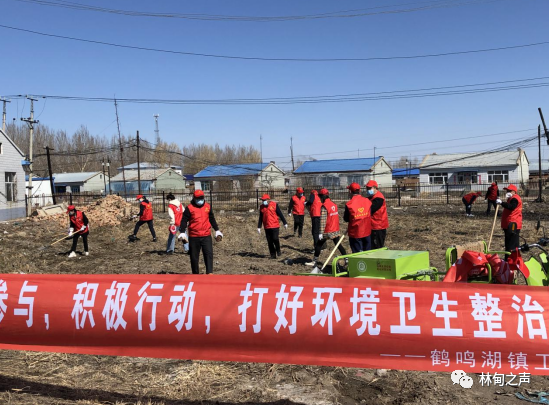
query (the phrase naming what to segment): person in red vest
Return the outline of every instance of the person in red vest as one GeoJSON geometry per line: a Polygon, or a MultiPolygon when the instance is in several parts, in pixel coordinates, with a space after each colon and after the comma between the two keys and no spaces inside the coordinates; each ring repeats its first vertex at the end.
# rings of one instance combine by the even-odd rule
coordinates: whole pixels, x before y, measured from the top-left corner
{"type": "MultiPolygon", "coordinates": [[[[495,203],[502,205],[503,211],[501,219],[501,226],[504,232],[505,238],[505,251],[512,253],[520,246],[520,231],[522,227],[522,201],[520,197],[517,193],[517,187],[511,183],[510,185],[503,189],[506,193],[507,202],[502,202],[502,200],[498,198],[495,203]]],[[[506,261],[509,255],[506,255],[505,257],[506,261]]]]}
{"type": "Polygon", "coordinates": [[[499,192],[497,184],[497,182],[493,182],[489,188],[488,188],[485,196],[485,200],[487,200],[487,207],[486,216],[490,215],[491,207],[496,208],[496,202],[499,197],[499,192]]]}
{"type": "MultiPolygon", "coordinates": [[[[171,192],[165,197],[168,202],[168,212],[170,220],[169,232],[166,253],[169,254],[173,254],[175,249],[176,235],[181,223],[182,218],[184,210],[184,206],[180,202],[171,192]]],[[[184,250],[186,254],[189,249],[188,243],[184,245],[184,250]]]]}
{"type": "Polygon", "coordinates": [[[471,217],[475,216],[471,213],[472,205],[475,201],[482,193],[480,192],[472,192],[467,194],[462,197],[462,201],[465,206],[466,214],[466,216],[471,217]]]}
{"type": "Polygon", "coordinates": [[[153,242],[157,241],[155,232],[153,224],[153,212],[152,205],[145,196],[140,194],[135,199],[140,201],[140,205],[139,220],[136,224],[134,228],[133,235],[129,235],[129,240],[133,242],[140,239],[137,238],[137,234],[141,226],[146,223],[148,226],[150,231],[153,238],[153,242]]]}
{"type": "Polygon", "coordinates": [[[303,188],[299,187],[296,189],[296,193],[290,200],[288,208],[288,215],[293,216],[294,220],[294,226],[293,231],[294,237],[297,230],[298,232],[298,237],[301,238],[303,229],[304,222],[305,204],[306,199],[303,188]]]}
{"type": "Polygon", "coordinates": [[[285,228],[287,229],[287,223],[277,203],[270,200],[270,196],[268,194],[264,194],[261,198],[262,202],[260,208],[258,224],[257,230],[259,235],[261,232],[261,227],[263,224],[267,241],[271,259],[276,259],[277,256],[281,256],[281,252],[279,238],[279,218],[283,223],[285,228]]]}
{"type": "Polygon", "coordinates": [[[310,214],[311,219],[312,223],[312,233],[314,245],[315,248],[318,241],[318,236],[321,231],[321,208],[322,204],[318,195],[317,190],[312,190],[308,200],[305,204],[310,214]]]}
{"type": "Polygon", "coordinates": [[[220,241],[223,236],[219,228],[210,205],[205,202],[203,190],[195,190],[191,202],[185,209],[183,213],[181,224],[179,229],[181,233],[178,237],[185,244],[188,240],[192,274],[199,274],[199,259],[201,249],[202,251],[207,274],[213,274],[213,248],[211,234],[211,227],[215,230],[216,240],[220,241]],[[188,226],[188,237],[186,232],[188,226]]]}
{"type": "Polygon", "coordinates": [[[84,212],[76,210],[75,205],[69,205],[67,208],[67,212],[69,216],[69,230],[68,237],[73,239],[72,244],[71,250],[68,257],[72,258],[76,257],[76,250],[77,244],[79,237],[82,237],[83,242],[84,246],[84,255],[87,256],[89,255],[88,244],[89,226],[89,222],[84,212]]]}
{"type": "Polygon", "coordinates": [[[371,179],[365,186],[367,190],[367,196],[371,202],[371,222],[372,228],[371,237],[372,249],[379,249],[385,246],[386,235],[388,226],[389,226],[386,203],[384,195],[379,191],[378,183],[371,179]]]}
{"type": "MultiPolygon", "coordinates": [[[[340,230],[338,208],[336,204],[329,199],[329,191],[326,189],[321,189],[318,194],[322,203],[321,214],[321,222],[325,223],[324,230],[318,236],[319,239],[315,248],[314,256],[312,264],[316,269],[316,264],[320,255],[321,251],[327,240],[332,240],[336,246],[341,237],[340,234],[340,230]]],[[[338,247],[339,252],[343,255],[347,254],[345,249],[341,243],[338,247]]]]}
{"type": "Polygon", "coordinates": [[[349,243],[353,253],[370,250],[371,248],[371,201],[360,194],[360,185],[357,183],[353,183],[347,187],[350,193],[351,199],[346,203],[344,215],[344,221],[348,223],[348,229],[349,243]]]}

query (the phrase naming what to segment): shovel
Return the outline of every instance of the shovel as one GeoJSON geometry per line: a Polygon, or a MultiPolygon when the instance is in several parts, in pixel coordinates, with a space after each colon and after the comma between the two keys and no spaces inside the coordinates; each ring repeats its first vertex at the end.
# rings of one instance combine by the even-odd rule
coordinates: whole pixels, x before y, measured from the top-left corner
{"type": "MultiPolygon", "coordinates": [[[[69,238],[69,237],[70,236],[66,235],[61,238],[51,243],[50,245],[44,246],[41,248],[39,249],[41,250],[45,250],[54,245],[60,242],[69,238]]],[[[76,231],[78,232],[74,232],[73,235],[78,233],[81,231],[76,231]]],[[[72,235],[71,236],[72,238],[72,235]]]]}
{"type": "Polygon", "coordinates": [[[497,219],[497,215],[499,207],[499,203],[496,207],[494,219],[492,228],[488,245],[487,250],[488,251],[490,251],[490,248],[494,231],[497,219]]]}
{"type": "Polygon", "coordinates": [[[320,269],[319,268],[315,266],[311,272],[311,274],[321,274],[326,266],[330,261],[335,252],[338,248],[339,246],[342,242],[346,235],[346,232],[339,240],[332,251],[331,252],[328,258],[320,269]]]}

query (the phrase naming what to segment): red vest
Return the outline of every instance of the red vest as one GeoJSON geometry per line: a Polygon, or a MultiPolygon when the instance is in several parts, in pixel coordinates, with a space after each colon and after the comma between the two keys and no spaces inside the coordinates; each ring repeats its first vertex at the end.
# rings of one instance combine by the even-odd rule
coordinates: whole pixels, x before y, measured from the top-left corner
{"type": "Polygon", "coordinates": [[[141,221],[148,221],[153,219],[153,215],[152,204],[149,202],[144,202],[144,201],[140,203],[145,207],[142,215],[140,218],[141,221]]]}
{"type": "Polygon", "coordinates": [[[502,229],[507,229],[510,222],[515,222],[517,225],[517,229],[522,229],[522,203],[521,199],[519,195],[515,194],[515,195],[506,201],[510,202],[513,199],[517,199],[518,203],[517,207],[513,210],[511,210],[504,208],[501,220],[501,225],[502,229]]]}
{"type": "MultiPolygon", "coordinates": [[[[70,216],[70,221],[72,226],[74,230],[74,232],[78,232],[84,225],[83,219],[83,215],[81,211],[76,211],[76,215],[74,216],[70,216]]],[[[79,234],[85,234],[89,232],[89,230],[87,226],[86,225],[86,229],[82,232],[79,232],[79,234]]]]}
{"type": "Polygon", "coordinates": [[[188,233],[189,237],[203,237],[211,235],[211,225],[209,219],[209,214],[211,209],[209,203],[204,203],[203,207],[197,207],[190,203],[188,206],[191,216],[191,218],[188,224],[188,233]]]}
{"type": "Polygon", "coordinates": [[[498,197],[498,187],[496,186],[490,186],[487,191],[487,199],[495,201],[498,197]]]}
{"type": "Polygon", "coordinates": [[[389,226],[386,203],[385,198],[382,193],[378,190],[372,198],[380,198],[384,201],[382,205],[371,217],[371,225],[373,230],[380,230],[387,229],[389,226]]]}
{"type": "Polygon", "coordinates": [[[325,228],[323,233],[329,233],[336,232],[340,230],[339,223],[339,218],[337,205],[330,200],[326,199],[323,205],[327,212],[327,216],[325,228]]]}
{"type": "Polygon", "coordinates": [[[478,196],[479,195],[475,192],[471,193],[469,193],[464,196],[463,199],[468,203],[466,204],[471,204],[471,202],[473,199],[474,198],[476,199],[478,196]]]}
{"type": "Polygon", "coordinates": [[[310,214],[311,218],[314,217],[320,217],[321,215],[321,210],[322,204],[318,194],[312,194],[314,195],[314,199],[312,204],[311,205],[310,210],[310,214]]]}
{"type": "Polygon", "coordinates": [[[305,210],[305,206],[304,204],[306,200],[305,196],[300,197],[296,195],[295,194],[292,198],[293,205],[292,206],[292,213],[295,215],[304,215],[305,210]]]}
{"type": "Polygon", "coordinates": [[[349,213],[348,235],[352,238],[363,238],[371,235],[371,201],[368,199],[360,195],[355,195],[351,200],[346,203],[349,213]]]}
{"type": "Polygon", "coordinates": [[[260,211],[262,215],[262,218],[264,229],[271,229],[280,227],[279,223],[279,219],[277,213],[276,214],[277,203],[271,200],[267,206],[263,205],[261,206],[260,211]]]}
{"type": "Polygon", "coordinates": [[[171,208],[174,214],[175,224],[175,225],[179,227],[181,223],[181,221],[183,214],[183,208],[182,204],[179,204],[179,206],[176,206],[172,204],[169,204],[169,208],[171,208]]]}

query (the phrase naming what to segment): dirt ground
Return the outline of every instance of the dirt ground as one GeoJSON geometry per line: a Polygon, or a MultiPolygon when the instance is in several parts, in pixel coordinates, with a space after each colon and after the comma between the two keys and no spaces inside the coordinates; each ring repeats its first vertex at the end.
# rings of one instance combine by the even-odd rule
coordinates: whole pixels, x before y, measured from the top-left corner
{"type": "MultiPolygon", "coordinates": [[[[549,381],[547,377],[532,377],[530,385],[519,387],[480,387],[476,376],[473,389],[465,390],[451,384],[449,374],[390,370],[386,372],[377,370],[265,364],[223,363],[214,362],[0,351],[0,404],[156,404],[160,405],[187,404],[354,404],[359,403],[406,404],[449,403],[474,404],[482,402],[519,403],[513,394],[518,391],[548,389],[549,381]]],[[[160,214],[154,218],[159,241],[154,244],[146,226],[141,228],[138,242],[128,244],[127,236],[132,233],[134,222],[127,220],[117,227],[96,228],[91,224],[90,257],[66,258],[70,242],[64,242],[47,249],[42,248],[62,235],[65,229],[49,221],[0,223],[0,272],[9,273],[15,272],[61,274],[74,272],[76,262],[79,273],[190,274],[190,262],[178,243],[175,255],[163,255],[166,246],[168,222],[166,214],[160,214]]],[[[303,238],[293,237],[292,232],[281,230],[282,258],[270,260],[264,234],[257,235],[257,213],[216,212],[217,220],[225,236],[223,241],[214,245],[214,273],[219,274],[273,274],[288,275],[311,270],[302,263],[311,260],[312,239],[310,232],[310,222],[307,217],[303,238]],[[294,265],[285,265],[283,259],[293,259],[294,265]]],[[[421,207],[389,208],[390,227],[386,244],[389,248],[407,250],[429,250],[432,266],[444,270],[444,253],[447,246],[478,240],[488,240],[493,218],[484,216],[485,205],[475,204],[472,218],[465,217],[463,206],[452,205],[421,207]]],[[[524,206],[525,221],[522,234],[531,244],[539,237],[534,228],[538,219],[549,226],[547,204],[529,203],[524,206]]],[[[503,249],[503,234],[497,225],[492,248],[503,249]]],[[[323,251],[321,258],[326,258],[329,251],[323,251]]]]}

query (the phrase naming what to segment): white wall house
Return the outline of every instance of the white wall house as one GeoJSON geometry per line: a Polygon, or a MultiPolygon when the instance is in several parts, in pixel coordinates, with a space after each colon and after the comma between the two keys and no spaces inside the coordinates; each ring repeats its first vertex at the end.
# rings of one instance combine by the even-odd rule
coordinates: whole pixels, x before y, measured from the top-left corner
{"type": "Polygon", "coordinates": [[[268,163],[254,163],[227,165],[221,165],[209,166],[194,175],[195,188],[205,190],[217,190],[216,184],[222,182],[225,186],[229,183],[231,190],[243,190],[253,188],[263,188],[280,189],[285,188],[285,183],[284,172],[276,166],[275,162],[272,161],[268,163]]]}
{"type": "Polygon", "coordinates": [[[529,180],[529,162],[524,150],[518,149],[518,151],[485,153],[437,154],[426,155],[419,167],[421,184],[442,185],[446,184],[453,185],[471,185],[471,190],[475,190],[475,185],[491,183],[497,181],[500,187],[512,183],[519,186],[529,180]]]}
{"type": "Polygon", "coordinates": [[[394,183],[392,176],[392,169],[382,156],[377,158],[338,159],[307,161],[294,171],[291,186],[301,186],[305,187],[310,186],[336,188],[343,188],[354,182],[358,183],[362,186],[370,180],[375,180],[380,187],[391,187],[394,183]]]}
{"type": "Polygon", "coordinates": [[[84,192],[91,192],[100,193],[105,191],[105,183],[108,183],[108,178],[104,179],[103,172],[75,172],[73,173],[57,173],[53,176],[55,180],[54,184],[55,192],[58,193],[72,193],[76,194],[84,192]]]}
{"type": "MultiPolygon", "coordinates": [[[[30,190],[32,197],[32,201],[33,205],[44,206],[53,204],[52,191],[49,177],[33,177],[32,184],[32,190],[30,190]]],[[[26,179],[26,184],[27,190],[29,184],[27,174],[26,179]]]]}
{"type": "Polygon", "coordinates": [[[25,192],[25,173],[22,164],[24,157],[22,152],[4,132],[0,128],[0,220],[8,220],[26,217],[25,192]]]}

